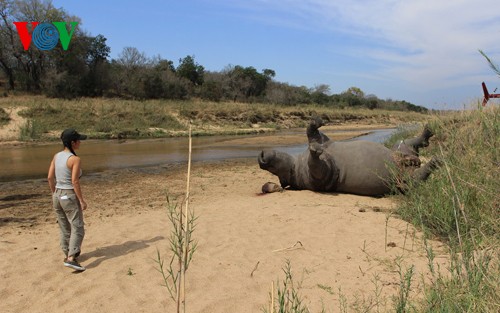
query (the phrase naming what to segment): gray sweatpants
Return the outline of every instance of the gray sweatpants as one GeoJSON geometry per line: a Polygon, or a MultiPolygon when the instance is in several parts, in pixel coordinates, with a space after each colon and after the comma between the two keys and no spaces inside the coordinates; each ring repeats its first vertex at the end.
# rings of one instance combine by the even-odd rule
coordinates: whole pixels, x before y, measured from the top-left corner
{"type": "Polygon", "coordinates": [[[81,209],[80,203],[73,189],[57,189],[53,195],[53,207],[56,211],[58,223],[60,228],[60,245],[66,256],[75,256],[79,255],[81,251],[81,247],[85,232],[84,228],[83,213],[81,209]]]}

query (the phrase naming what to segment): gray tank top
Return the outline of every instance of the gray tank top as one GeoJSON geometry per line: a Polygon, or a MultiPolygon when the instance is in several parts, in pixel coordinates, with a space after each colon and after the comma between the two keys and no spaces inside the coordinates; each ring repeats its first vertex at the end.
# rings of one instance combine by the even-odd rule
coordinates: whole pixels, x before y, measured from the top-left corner
{"type": "MultiPolygon", "coordinates": [[[[57,153],[55,157],[55,168],[56,184],[56,188],[61,189],[74,189],[72,182],[72,171],[68,168],[67,163],[69,157],[73,156],[73,154],[65,151],[60,151],[62,152],[57,153]]],[[[81,169],[79,175],[81,177],[81,169]]]]}

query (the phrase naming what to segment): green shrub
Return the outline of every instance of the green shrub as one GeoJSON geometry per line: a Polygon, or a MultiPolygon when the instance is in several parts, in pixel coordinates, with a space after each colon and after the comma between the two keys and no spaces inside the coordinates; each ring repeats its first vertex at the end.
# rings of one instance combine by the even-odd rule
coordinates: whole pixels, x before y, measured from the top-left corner
{"type": "Polygon", "coordinates": [[[286,260],[285,266],[282,269],[285,275],[285,278],[280,285],[279,279],[276,285],[277,285],[276,296],[274,294],[270,294],[269,307],[272,309],[268,310],[267,307],[261,310],[265,313],[270,313],[274,312],[281,313],[308,313],[310,312],[306,305],[303,302],[303,298],[299,292],[300,288],[294,281],[291,269],[291,264],[289,260],[286,260]]]}
{"type": "Polygon", "coordinates": [[[43,133],[43,129],[40,123],[36,120],[31,120],[30,118],[25,124],[20,127],[20,136],[19,140],[24,141],[34,140],[40,138],[42,133],[43,133]]]}

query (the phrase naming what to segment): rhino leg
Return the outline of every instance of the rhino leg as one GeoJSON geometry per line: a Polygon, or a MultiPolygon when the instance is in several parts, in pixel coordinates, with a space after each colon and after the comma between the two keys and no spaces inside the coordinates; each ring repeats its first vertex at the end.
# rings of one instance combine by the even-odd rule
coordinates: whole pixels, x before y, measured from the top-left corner
{"type": "Polygon", "coordinates": [[[419,168],[414,171],[412,175],[412,179],[416,182],[422,182],[426,180],[435,169],[439,168],[442,164],[442,160],[434,156],[431,160],[419,168]]]}
{"type": "Polygon", "coordinates": [[[317,117],[316,117],[311,120],[311,121],[306,131],[309,143],[316,142],[320,144],[330,141],[329,137],[326,136],[326,135],[319,131],[319,128],[324,125],[324,124],[321,118],[317,117]]]}
{"type": "Polygon", "coordinates": [[[400,169],[403,169],[402,176],[397,175],[394,177],[397,189],[403,194],[407,192],[410,188],[414,187],[427,180],[433,171],[438,168],[443,164],[442,160],[434,156],[431,160],[419,168],[415,169],[413,172],[409,173],[410,168],[400,167],[400,169]]]}
{"type": "Polygon", "coordinates": [[[419,149],[425,147],[429,146],[429,139],[435,134],[431,130],[427,124],[422,133],[418,136],[414,138],[404,140],[396,144],[393,148],[393,150],[401,152],[405,154],[412,154],[418,157],[419,153],[419,149]]]}
{"type": "Polygon", "coordinates": [[[337,185],[339,171],[335,164],[333,157],[325,150],[323,145],[316,142],[309,143],[309,148],[308,169],[310,182],[314,189],[318,191],[334,191],[337,185]]]}

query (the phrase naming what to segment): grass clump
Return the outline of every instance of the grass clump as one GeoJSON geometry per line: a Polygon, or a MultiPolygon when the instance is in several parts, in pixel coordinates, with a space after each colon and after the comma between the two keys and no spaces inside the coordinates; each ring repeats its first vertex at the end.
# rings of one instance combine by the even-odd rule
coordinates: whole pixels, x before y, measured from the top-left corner
{"type": "Polygon", "coordinates": [[[410,295],[412,281],[414,274],[414,266],[411,266],[407,269],[404,272],[400,263],[397,263],[398,268],[397,272],[399,273],[400,281],[398,296],[393,298],[393,302],[395,307],[395,311],[399,313],[404,313],[409,311],[411,307],[409,293],[410,295]]]}
{"type": "Polygon", "coordinates": [[[285,275],[285,278],[280,286],[280,282],[278,279],[276,294],[274,291],[274,282],[270,295],[269,308],[263,308],[263,312],[268,313],[309,313],[310,311],[304,303],[302,297],[299,292],[300,288],[295,284],[291,269],[291,263],[287,259],[285,265],[282,269],[285,275]]]}
{"type": "Polygon", "coordinates": [[[434,155],[441,157],[443,161],[442,167],[432,175],[428,181],[412,188],[403,196],[397,212],[401,217],[419,227],[429,236],[437,237],[449,245],[450,263],[446,269],[434,268],[434,255],[430,246],[427,253],[431,275],[430,281],[425,283],[425,295],[423,300],[417,301],[417,311],[432,312],[498,312],[500,308],[500,265],[499,261],[500,213],[500,107],[460,112],[454,116],[437,121],[432,127],[436,135],[426,152],[427,156],[434,155]]]}

